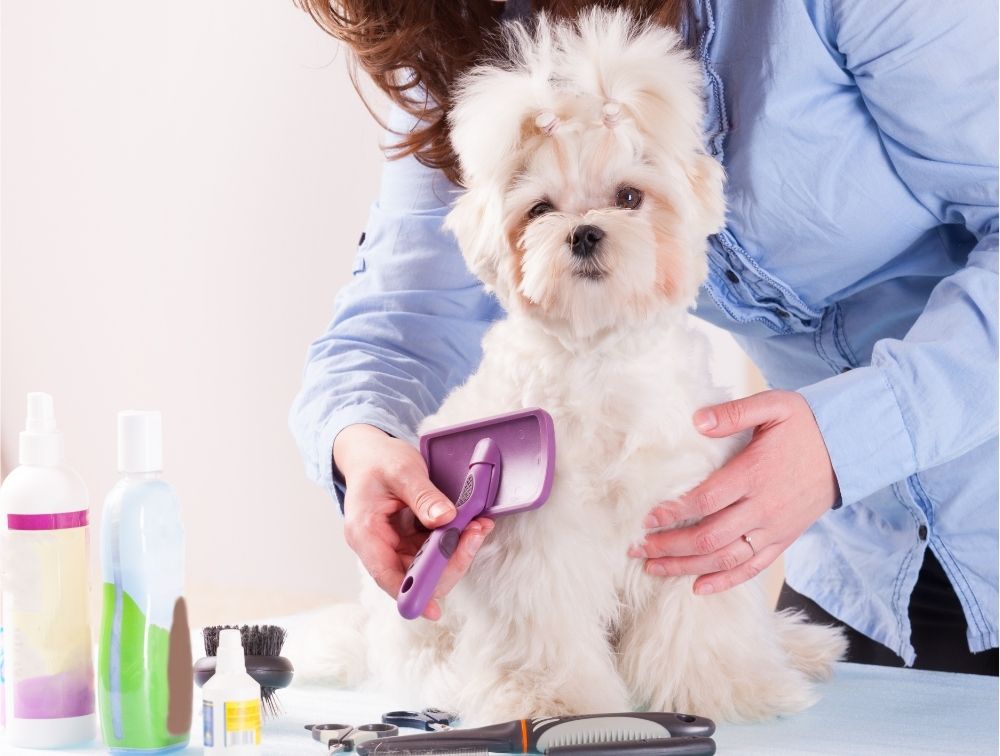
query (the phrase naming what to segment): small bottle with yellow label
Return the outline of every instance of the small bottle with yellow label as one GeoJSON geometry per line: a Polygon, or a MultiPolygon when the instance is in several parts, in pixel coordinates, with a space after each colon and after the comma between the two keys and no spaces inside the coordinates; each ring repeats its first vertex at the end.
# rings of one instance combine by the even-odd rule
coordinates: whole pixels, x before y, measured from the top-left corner
{"type": "Polygon", "coordinates": [[[255,756],[261,753],[261,722],[260,685],[247,673],[240,632],[236,629],[223,629],[220,634],[215,673],[203,686],[203,725],[205,753],[229,756],[255,756]]]}

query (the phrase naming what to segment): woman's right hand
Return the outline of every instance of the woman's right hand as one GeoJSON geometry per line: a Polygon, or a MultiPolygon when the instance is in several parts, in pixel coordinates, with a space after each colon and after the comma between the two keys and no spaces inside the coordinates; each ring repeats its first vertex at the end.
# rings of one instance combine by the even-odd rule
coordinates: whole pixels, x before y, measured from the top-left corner
{"type": "MultiPolygon", "coordinates": [[[[376,583],[395,599],[414,556],[428,535],[427,531],[450,522],[456,515],[455,506],[430,482],[424,459],[414,447],[370,425],[356,424],[343,429],[336,437],[333,452],[334,463],[346,482],[345,515],[345,538],[376,583]]],[[[467,570],[494,523],[489,518],[476,518],[465,530],[423,615],[426,619],[437,620],[442,615],[438,599],[448,593],[467,570]]]]}

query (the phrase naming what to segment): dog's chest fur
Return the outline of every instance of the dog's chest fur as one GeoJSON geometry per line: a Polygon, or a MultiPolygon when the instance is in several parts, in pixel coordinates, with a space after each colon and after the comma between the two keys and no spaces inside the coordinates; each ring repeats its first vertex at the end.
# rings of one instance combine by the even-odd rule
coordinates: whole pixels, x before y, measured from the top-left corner
{"type": "Polygon", "coordinates": [[[693,429],[691,417],[696,408],[726,399],[722,391],[712,386],[708,365],[709,351],[704,336],[690,329],[683,314],[672,310],[653,320],[644,327],[587,344],[567,344],[547,333],[529,319],[513,317],[494,326],[483,341],[484,355],[478,371],[448,398],[438,414],[424,424],[427,429],[533,406],[543,407],[553,416],[556,432],[556,475],[549,501],[537,511],[499,520],[493,535],[478,556],[472,572],[513,576],[522,567],[528,580],[531,572],[548,569],[542,544],[563,563],[551,565],[560,573],[579,559],[578,568],[600,566],[604,573],[591,576],[605,592],[621,595],[635,579],[641,562],[627,557],[628,545],[642,534],[642,519],[656,503],[681,495],[703,479],[733,452],[733,441],[706,439],[693,429]]]}

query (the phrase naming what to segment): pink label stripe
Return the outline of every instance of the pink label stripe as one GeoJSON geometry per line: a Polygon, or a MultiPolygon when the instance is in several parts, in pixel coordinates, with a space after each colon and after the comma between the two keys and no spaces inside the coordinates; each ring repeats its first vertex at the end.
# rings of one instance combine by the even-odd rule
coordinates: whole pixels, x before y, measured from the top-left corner
{"type": "Polygon", "coordinates": [[[51,514],[7,514],[7,525],[9,530],[55,530],[88,526],[88,509],[79,511],[51,514]]]}

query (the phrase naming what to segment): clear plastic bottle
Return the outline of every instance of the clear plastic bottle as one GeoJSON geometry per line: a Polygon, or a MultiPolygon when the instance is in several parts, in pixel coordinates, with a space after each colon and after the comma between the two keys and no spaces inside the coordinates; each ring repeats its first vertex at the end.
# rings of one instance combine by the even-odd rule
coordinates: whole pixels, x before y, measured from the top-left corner
{"type": "Polygon", "coordinates": [[[246,671],[246,663],[239,630],[230,628],[220,631],[215,672],[202,688],[203,702],[203,721],[205,753],[232,756],[256,756],[261,753],[261,687],[246,671]]]}
{"type": "Polygon", "coordinates": [[[178,501],[172,487],[162,479],[162,423],[160,413],[131,411],[118,414],[118,467],[123,477],[107,495],[103,514],[101,552],[103,588],[98,670],[98,696],[102,734],[111,753],[161,753],[181,749],[189,742],[193,697],[192,658],[186,608],[182,595],[184,578],[184,538],[178,501]]]}
{"type": "Polygon", "coordinates": [[[19,439],[19,466],[10,472],[0,489],[0,503],[6,520],[2,550],[3,698],[2,712],[8,745],[38,748],[60,748],[92,740],[95,734],[93,675],[89,613],[88,492],[80,476],[64,464],[63,438],[56,428],[52,396],[42,393],[29,393],[26,426],[19,439]]]}

